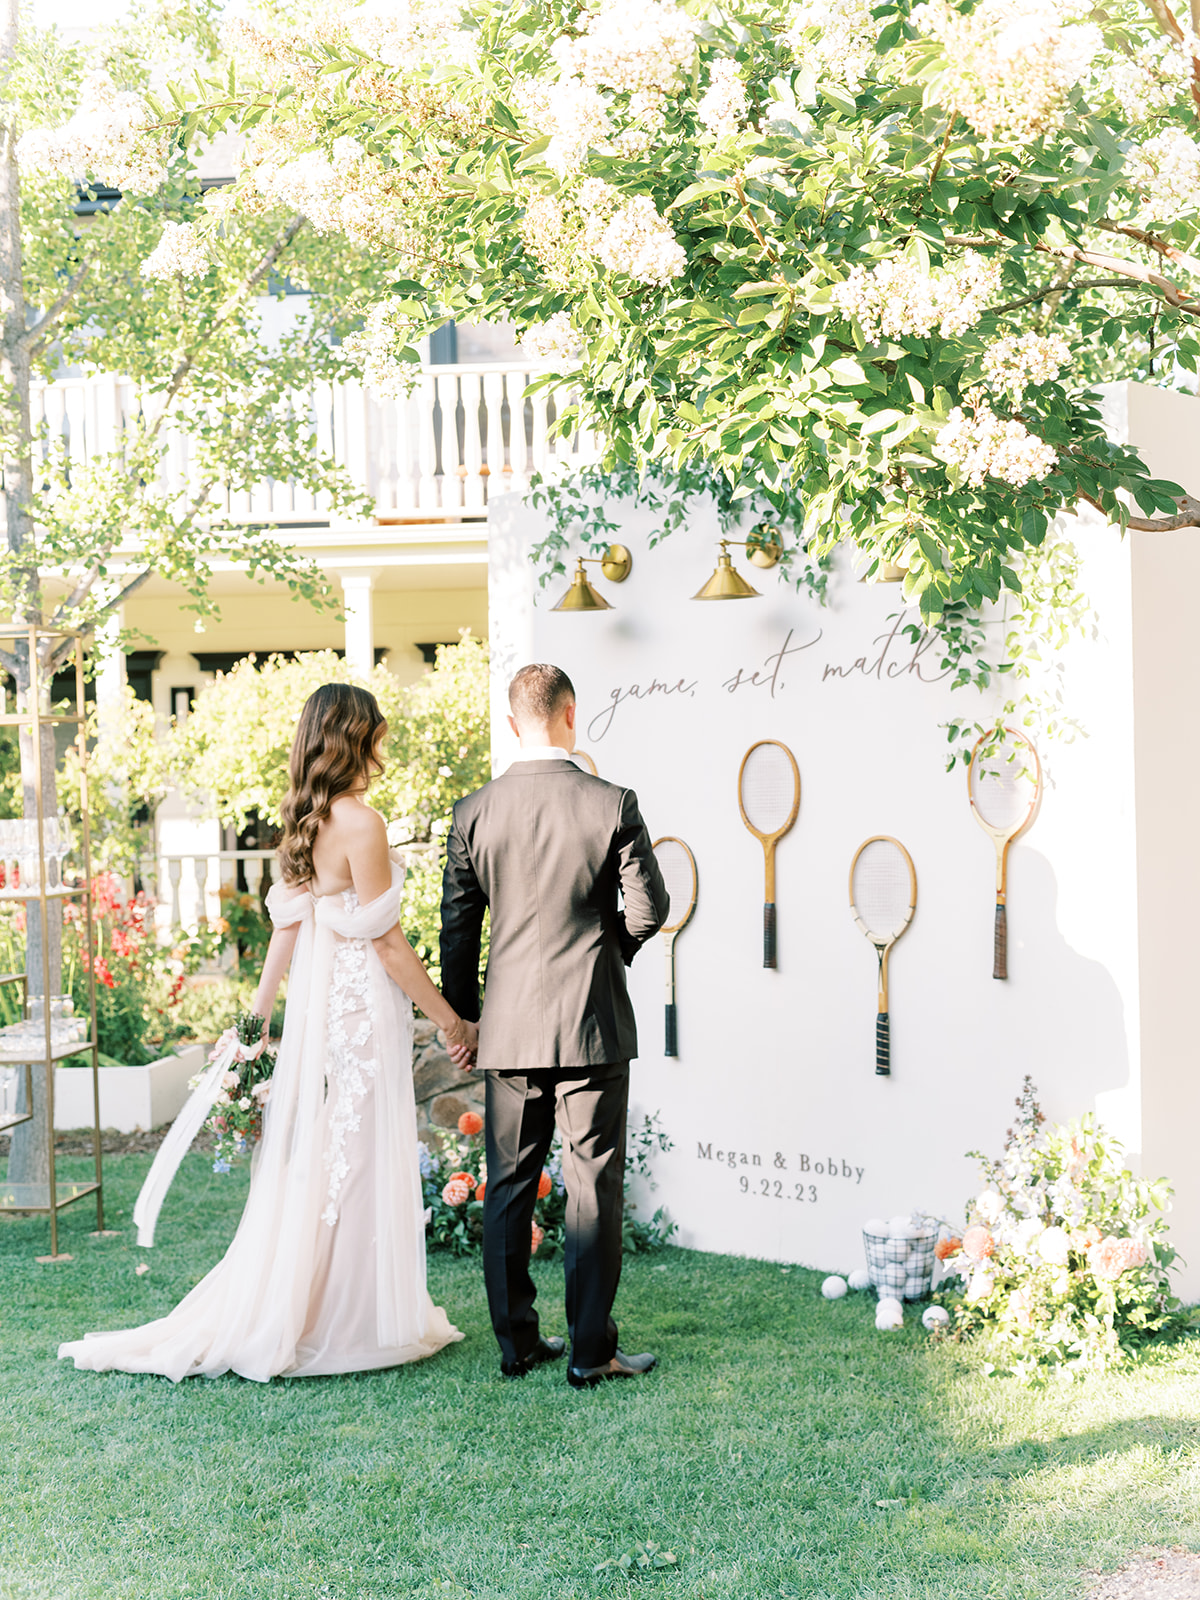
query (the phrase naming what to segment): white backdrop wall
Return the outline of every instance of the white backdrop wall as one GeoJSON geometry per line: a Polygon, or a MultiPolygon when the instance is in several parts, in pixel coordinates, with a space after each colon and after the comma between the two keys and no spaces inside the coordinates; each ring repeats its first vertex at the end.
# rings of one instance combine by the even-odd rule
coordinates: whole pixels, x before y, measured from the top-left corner
{"type": "MultiPolygon", "coordinates": [[[[709,605],[690,600],[716,562],[717,520],[711,507],[698,507],[687,531],[650,548],[651,517],[616,506],[634,572],[620,588],[594,579],[616,609],[598,614],[552,613],[563,579],[539,592],[528,558],[544,527],[515,496],[490,508],[490,559],[496,768],[503,769],[513,746],[503,694],[512,671],[529,659],[555,660],[572,675],[579,697],[579,740],[606,779],[636,789],[651,835],[678,834],[693,848],[700,876],[697,912],[677,943],[679,1058],[663,1057],[664,964],[657,941],[638,956],[630,975],[642,1050],[632,1078],[635,1105],[660,1114],[674,1148],[658,1162],[659,1193],[688,1246],[845,1269],[860,1263],[862,1220],[917,1207],[958,1221],[978,1181],[969,1149],[998,1153],[1024,1074],[1034,1077],[1046,1114],[1060,1120],[1095,1109],[1139,1165],[1148,1106],[1154,1112],[1156,1153],[1177,1161],[1186,1145],[1160,1135],[1179,1120],[1172,1082],[1192,1072],[1194,1052],[1168,1017],[1148,1096],[1142,1069],[1142,963],[1156,962],[1173,914],[1157,918],[1152,951],[1138,922],[1139,868],[1135,781],[1135,599],[1131,542],[1081,518],[1077,531],[1099,628],[1058,663],[1067,711],[1085,725],[1088,737],[1045,750],[1052,780],[1036,823],[1009,856],[1009,980],[991,978],[994,848],[970,816],[963,771],[944,772],[945,720],[991,711],[974,690],[949,691],[934,648],[917,648],[903,635],[899,586],[861,584],[840,564],[822,608],[775,574],[740,564],[763,597],[709,605]],[[848,872],[856,846],[874,833],[894,833],[912,853],[919,881],[918,913],[891,957],[892,1076],[874,1074],[875,956],[849,915],[848,872]],[[777,851],[779,969],[762,968],[763,850],[740,822],[736,782],[741,756],[759,738],[780,738],[795,752],[803,781],[799,820],[777,851]]],[[[1168,395],[1174,420],[1187,433],[1195,400],[1168,395]]],[[[1195,1234],[1195,1196],[1176,1233],[1195,1234]]],[[[1115,425],[1130,426],[1122,390],[1115,425]]],[[[1151,859],[1162,839],[1141,841],[1151,859]]],[[[1200,1294],[1196,1270],[1183,1286],[1200,1294]]],[[[1161,440],[1164,417],[1149,420],[1161,440]]]]}

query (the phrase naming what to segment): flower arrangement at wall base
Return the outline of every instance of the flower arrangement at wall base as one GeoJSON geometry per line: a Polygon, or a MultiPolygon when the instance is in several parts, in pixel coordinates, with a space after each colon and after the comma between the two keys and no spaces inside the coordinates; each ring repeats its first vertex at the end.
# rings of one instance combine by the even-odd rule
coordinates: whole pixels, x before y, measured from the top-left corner
{"type": "MultiPolygon", "coordinates": [[[[424,1202],[427,1210],[427,1238],[431,1247],[446,1249],[459,1256],[479,1251],[483,1235],[483,1205],[487,1180],[482,1117],[470,1110],[459,1118],[456,1132],[441,1133],[431,1143],[419,1142],[418,1150],[424,1202]]],[[[556,1132],[540,1181],[532,1225],[532,1249],[544,1259],[553,1257],[565,1242],[566,1189],[562,1174],[561,1141],[556,1132]]],[[[640,1124],[630,1121],[627,1138],[627,1179],[634,1175],[654,1187],[650,1164],[654,1151],[668,1151],[672,1145],[655,1116],[645,1116],[640,1124]]],[[[666,1245],[677,1228],[660,1207],[648,1221],[637,1218],[627,1187],[623,1223],[623,1248],[626,1253],[648,1252],[666,1245]]]]}
{"type": "Polygon", "coordinates": [[[964,1233],[939,1242],[937,1256],[961,1275],[961,1289],[951,1297],[958,1332],[990,1334],[996,1354],[988,1368],[1029,1378],[1049,1368],[1082,1375],[1137,1356],[1151,1341],[1180,1331],[1187,1320],[1170,1289],[1169,1271],[1176,1253],[1166,1239],[1171,1190],[1165,1180],[1138,1179],[1123,1165],[1121,1144],[1101,1129],[1091,1114],[1065,1125],[1047,1126],[1027,1076],[1017,1103],[1018,1118],[997,1161],[972,1152],[982,1163],[985,1187],[969,1208],[964,1233]]]}

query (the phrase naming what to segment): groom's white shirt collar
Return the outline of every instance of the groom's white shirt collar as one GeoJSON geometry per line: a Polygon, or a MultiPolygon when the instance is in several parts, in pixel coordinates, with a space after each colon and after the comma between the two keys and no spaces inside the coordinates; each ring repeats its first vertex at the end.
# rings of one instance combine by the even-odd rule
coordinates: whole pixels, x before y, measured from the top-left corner
{"type": "Polygon", "coordinates": [[[571,760],[570,753],[563,748],[552,746],[545,747],[523,747],[516,752],[511,759],[511,763],[560,759],[561,760],[571,760]]]}

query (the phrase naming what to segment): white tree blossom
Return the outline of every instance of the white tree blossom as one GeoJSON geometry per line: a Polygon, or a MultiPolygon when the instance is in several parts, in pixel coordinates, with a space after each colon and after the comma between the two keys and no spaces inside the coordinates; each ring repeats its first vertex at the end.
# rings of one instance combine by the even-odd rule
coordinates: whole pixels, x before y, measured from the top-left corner
{"type": "Polygon", "coordinates": [[[1058,128],[1067,91],[1083,79],[1104,41],[1095,24],[1068,22],[1068,0],[982,0],[970,13],[962,13],[946,0],[930,0],[913,11],[913,20],[942,44],[949,64],[948,80],[939,97],[956,108],[980,136],[1025,141],[1058,128]]]}
{"type": "Polygon", "coordinates": [[[1179,127],[1170,127],[1146,140],[1126,156],[1125,168],[1130,181],[1144,193],[1147,210],[1159,219],[1170,219],[1182,212],[1193,213],[1200,209],[1200,144],[1179,127]]]}
{"type": "Polygon", "coordinates": [[[564,74],[578,75],[585,82],[628,93],[661,95],[677,84],[681,69],[691,63],[695,49],[696,21],[671,0],[614,0],[580,19],[585,32],[577,39],[560,38],[553,49],[564,74]]]}
{"type": "Polygon", "coordinates": [[[1046,336],[1033,332],[1007,336],[992,343],[984,353],[983,366],[989,386],[998,391],[1007,393],[1015,400],[1019,399],[1027,387],[1051,381],[1069,364],[1071,353],[1067,340],[1057,333],[1046,336]]]}
{"type": "Polygon", "coordinates": [[[746,116],[747,106],[746,90],[736,62],[728,58],[718,58],[711,67],[709,88],[697,103],[696,112],[698,122],[709,139],[718,140],[734,135],[746,116]]]}
{"type": "Polygon", "coordinates": [[[419,363],[401,359],[402,353],[412,344],[413,326],[409,318],[390,300],[374,304],[367,313],[363,328],[344,339],[342,348],[347,360],[358,367],[366,385],[384,397],[398,399],[407,396],[420,373],[419,363]]]}
{"type": "Polygon", "coordinates": [[[168,221],[164,225],[158,244],[148,257],[140,264],[140,274],[147,279],[167,279],[175,276],[190,277],[201,276],[212,264],[210,252],[205,241],[192,224],[178,224],[168,221]]]}
{"type": "Polygon", "coordinates": [[[959,262],[932,273],[908,255],[886,257],[870,269],[857,265],[833,290],[833,302],[849,315],[855,317],[869,337],[925,336],[937,326],[943,337],[957,336],[978,322],[1000,283],[1000,265],[969,249],[959,262]]]}
{"type": "Polygon", "coordinates": [[[570,316],[566,311],[557,311],[545,323],[531,325],[522,336],[521,345],[533,360],[542,361],[558,358],[569,358],[578,352],[580,345],[579,335],[572,326],[570,316]]]}
{"type": "Polygon", "coordinates": [[[76,180],[91,180],[132,194],[151,194],[161,186],[166,174],[167,145],[164,136],[151,130],[155,117],[143,99],[135,93],[118,91],[109,73],[97,70],[83,80],[78,108],[70,119],[59,129],[40,128],[31,130],[19,141],[18,158],[23,166],[76,180]]]}
{"type": "Polygon", "coordinates": [[[990,475],[1018,488],[1032,480],[1045,477],[1057,464],[1057,456],[1052,447],[1034,435],[1018,420],[1001,418],[995,413],[979,390],[973,390],[967,397],[970,413],[962,407],[954,407],[936,438],[936,452],[948,465],[960,469],[966,482],[979,488],[990,475]]]}
{"type": "Polygon", "coordinates": [[[616,213],[606,227],[597,250],[598,259],[611,271],[626,274],[648,285],[661,286],[682,274],[686,266],[687,256],[669,224],[656,210],[652,198],[638,195],[616,213]]]}
{"type": "Polygon", "coordinates": [[[795,11],[786,39],[803,64],[819,79],[827,78],[850,88],[857,88],[865,78],[876,57],[875,44],[880,25],[872,13],[871,0],[804,0],[795,11]]]}

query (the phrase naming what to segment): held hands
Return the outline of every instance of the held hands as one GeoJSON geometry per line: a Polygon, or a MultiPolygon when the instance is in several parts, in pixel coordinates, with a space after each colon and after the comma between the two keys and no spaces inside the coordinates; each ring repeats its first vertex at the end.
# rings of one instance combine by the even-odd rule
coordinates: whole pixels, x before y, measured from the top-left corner
{"type": "Polygon", "coordinates": [[[478,1025],[460,1018],[452,1029],[442,1031],[442,1036],[451,1059],[462,1071],[471,1071],[475,1064],[478,1047],[478,1025]]]}

